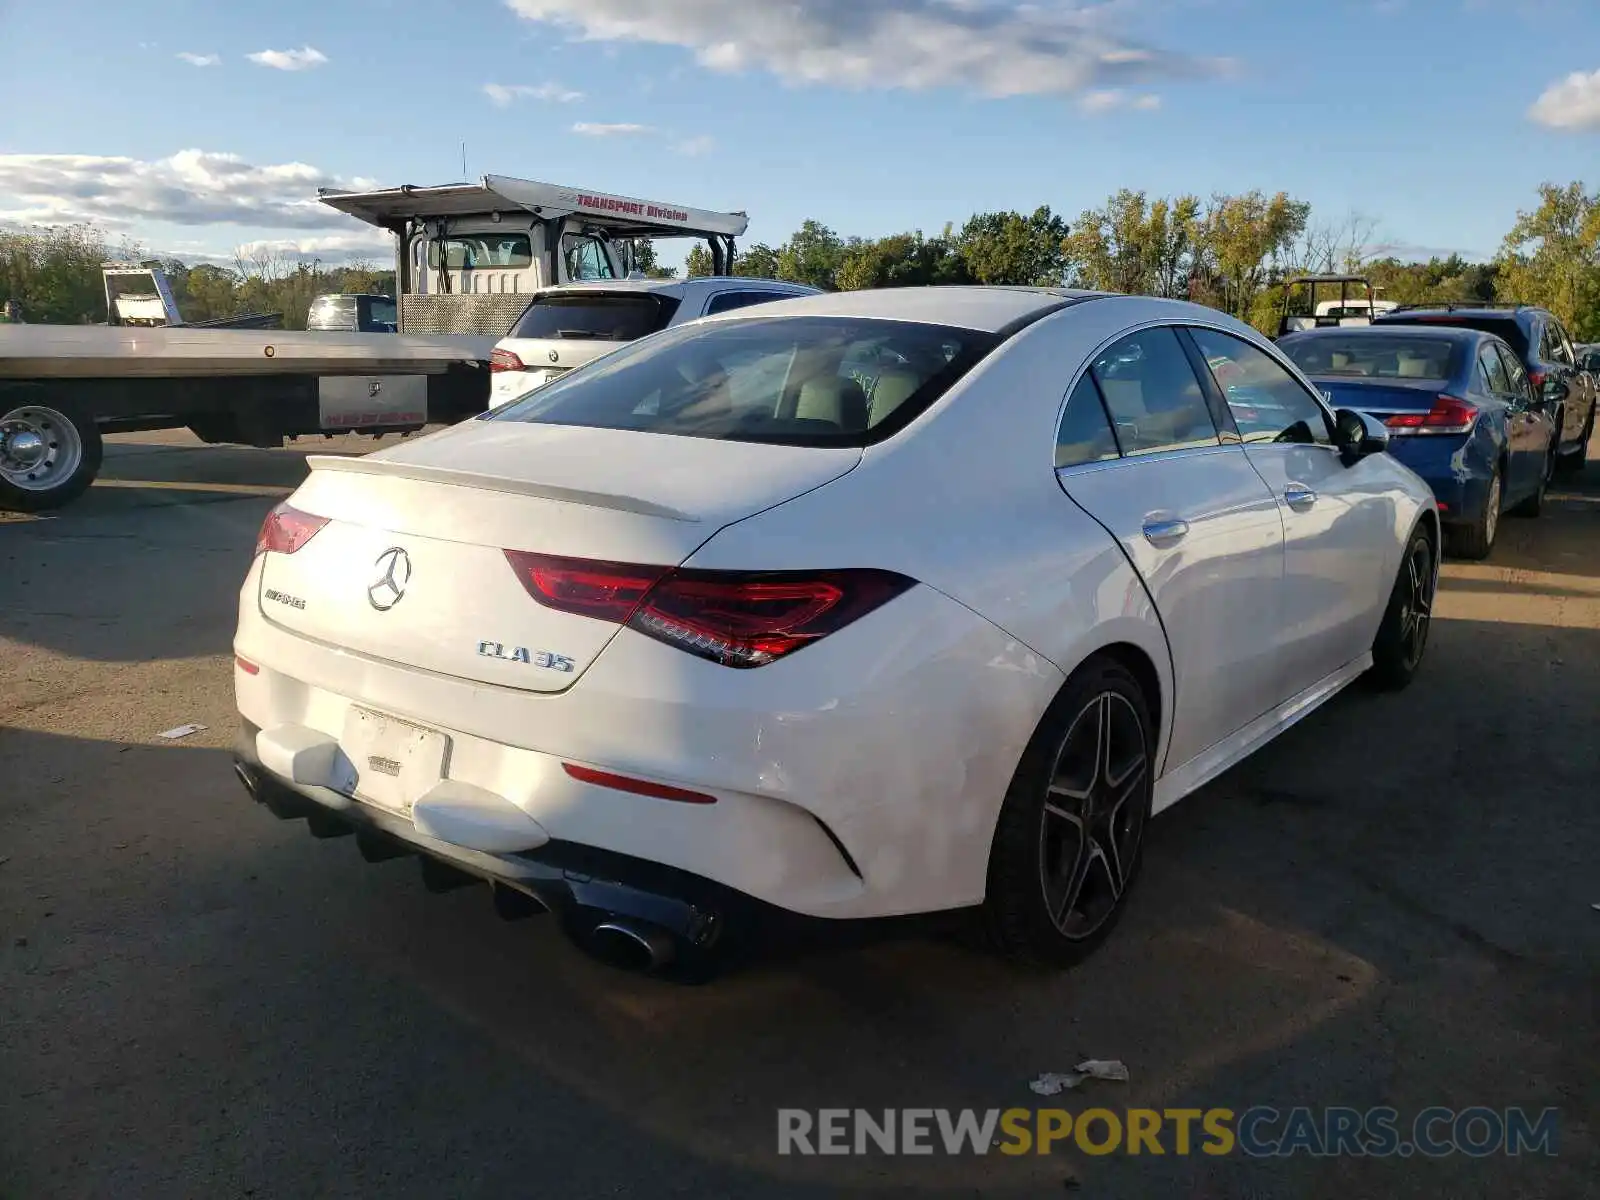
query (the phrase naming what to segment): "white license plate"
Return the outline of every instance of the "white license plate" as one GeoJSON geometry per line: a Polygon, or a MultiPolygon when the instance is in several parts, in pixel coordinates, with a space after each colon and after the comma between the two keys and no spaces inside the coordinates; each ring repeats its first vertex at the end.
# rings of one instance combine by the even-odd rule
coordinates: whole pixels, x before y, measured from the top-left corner
{"type": "Polygon", "coordinates": [[[354,796],[358,799],[401,813],[409,813],[415,801],[442,779],[451,739],[441,732],[353,705],[348,711],[341,748],[355,770],[354,796]]]}

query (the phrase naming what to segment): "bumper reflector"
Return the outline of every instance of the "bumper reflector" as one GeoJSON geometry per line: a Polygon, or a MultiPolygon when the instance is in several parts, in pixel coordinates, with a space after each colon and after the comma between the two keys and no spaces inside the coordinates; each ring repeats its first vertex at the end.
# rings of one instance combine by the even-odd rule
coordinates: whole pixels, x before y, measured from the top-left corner
{"type": "Polygon", "coordinates": [[[582,782],[642,796],[690,804],[714,804],[717,798],[707,794],[663,784],[637,779],[564,762],[563,769],[569,777],[582,782]]]}

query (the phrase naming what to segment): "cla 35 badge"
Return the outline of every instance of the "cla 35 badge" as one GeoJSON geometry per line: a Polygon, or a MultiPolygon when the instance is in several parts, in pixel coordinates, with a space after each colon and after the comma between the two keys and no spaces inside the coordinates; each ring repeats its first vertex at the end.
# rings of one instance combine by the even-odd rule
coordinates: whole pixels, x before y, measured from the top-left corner
{"type": "Polygon", "coordinates": [[[507,647],[502,643],[487,640],[478,642],[477,653],[482,656],[568,673],[573,672],[575,668],[574,660],[569,657],[554,654],[545,650],[531,650],[526,647],[507,647]]]}

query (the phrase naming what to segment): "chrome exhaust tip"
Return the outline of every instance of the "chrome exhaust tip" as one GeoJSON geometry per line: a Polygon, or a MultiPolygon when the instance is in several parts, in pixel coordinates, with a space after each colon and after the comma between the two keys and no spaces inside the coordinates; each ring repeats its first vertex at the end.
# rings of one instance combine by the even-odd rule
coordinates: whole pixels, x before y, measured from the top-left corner
{"type": "Polygon", "coordinates": [[[623,918],[608,918],[590,928],[587,938],[587,947],[594,956],[610,965],[626,970],[645,972],[657,970],[670,964],[676,955],[675,941],[666,931],[623,918]]]}

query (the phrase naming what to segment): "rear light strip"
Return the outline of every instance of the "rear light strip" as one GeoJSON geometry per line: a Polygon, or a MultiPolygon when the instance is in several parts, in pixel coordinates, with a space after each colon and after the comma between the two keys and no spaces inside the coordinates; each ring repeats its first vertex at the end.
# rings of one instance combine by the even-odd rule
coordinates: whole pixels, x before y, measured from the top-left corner
{"type": "Polygon", "coordinates": [[[490,373],[496,373],[510,371],[520,372],[526,370],[526,366],[517,354],[511,351],[497,348],[492,351],[490,358],[490,373]]]}
{"type": "Polygon", "coordinates": [[[255,552],[257,556],[268,551],[285,554],[294,554],[328,523],[329,518],[309,514],[294,508],[286,502],[278,505],[267,516],[259,532],[255,552]]]}
{"type": "Polygon", "coordinates": [[[705,793],[617,774],[563,761],[562,766],[566,774],[577,781],[628,793],[676,802],[705,805],[716,803],[716,797],[705,793]]]}
{"type": "Polygon", "coordinates": [[[568,558],[509,550],[504,554],[531,597],[545,607],[626,626],[686,652],[734,668],[751,668],[766,665],[849,625],[915,585],[913,580],[891,572],[872,569],[829,570],[809,572],[744,572],[693,570],[568,558]]]}
{"type": "Polygon", "coordinates": [[[1472,429],[1478,416],[1478,409],[1467,401],[1448,395],[1440,395],[1428,412],[1396,413],[1388,416],[1384,423],[1392,435],[1442,435],[1467,433],[1472,429]]]}

